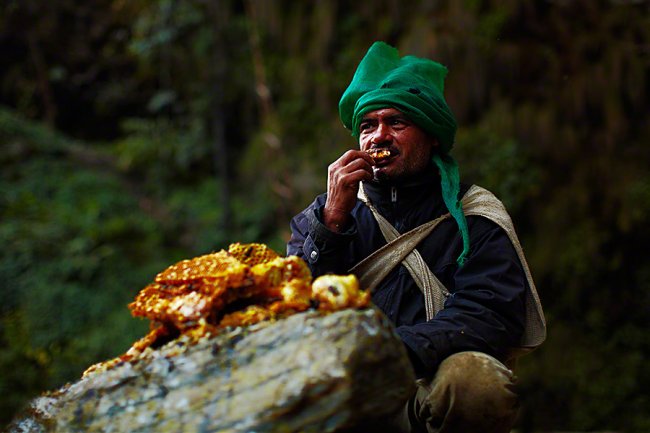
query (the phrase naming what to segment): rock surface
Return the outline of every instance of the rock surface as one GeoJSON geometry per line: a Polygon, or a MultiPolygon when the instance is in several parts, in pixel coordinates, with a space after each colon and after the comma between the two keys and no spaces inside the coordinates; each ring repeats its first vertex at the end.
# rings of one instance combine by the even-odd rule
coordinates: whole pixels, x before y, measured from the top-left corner
{"type": "Polygon", "coordinates": [[[189,347],[176,340],[150,353],[137,363],[124,363],[103,372],[96,372],[57,391],[35,399],[26,413],[9,427],[10,432],[329,432],[352,426],[360,420],[377,417],[400,408],[413,389],[414,377],[403,345],[384,316],[374,309],[362,310],[346,310],[327,315],[311,312],[302,313],[274,323],[263,323],[244,329],[238,328],[189,347]]]}

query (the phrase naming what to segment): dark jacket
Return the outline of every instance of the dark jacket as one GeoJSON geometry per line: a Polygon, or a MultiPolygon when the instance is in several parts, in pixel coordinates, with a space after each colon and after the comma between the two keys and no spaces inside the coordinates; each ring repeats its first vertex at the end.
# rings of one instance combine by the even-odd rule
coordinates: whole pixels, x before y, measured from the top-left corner
{"type": "MultiPolygon", "coordinates": [[[[494,223],[482,217],[470,216],[467,220],[469,229],[471,251],[464,266],[458,267],[456,260],[462,249],[462,241],[455,221],[450,218],[441,223],[417,248],[432,271],[451,293],[445,303],[445,308],[427,322],[423,295],[404,266],[397,266],[377,288],[372,295],[373,302],[389,317],[406,346],[417,376],[432,377],[442,360],[454,353],[469,350],[484,352],[503,360],[509,348],[518,346],[524,327],[524,299],[527,283],[520,261],[506,233],[494,223]]],[[[352,212],[353,221],[344,233],[333,233],[322,224],[322,212],[326,199],[324,194],[317,197],[313,203],[291,221],[292,236],[287,247],[287,254],[300,256],[307,261],[314,277],[328,273],[347,274],[349,269],[386,243],[377,223],[369,208],[359,200],[352,212]]],[[[401,234],[447,213],[441,194],[439,177],[435,174],[415,184],[396,186],[382,186],[366,182],[364,187],[369,199],[379,211],[401,234]]],[[[468,190],[468,185],[461,185],[461,196],[468,190]]]]}

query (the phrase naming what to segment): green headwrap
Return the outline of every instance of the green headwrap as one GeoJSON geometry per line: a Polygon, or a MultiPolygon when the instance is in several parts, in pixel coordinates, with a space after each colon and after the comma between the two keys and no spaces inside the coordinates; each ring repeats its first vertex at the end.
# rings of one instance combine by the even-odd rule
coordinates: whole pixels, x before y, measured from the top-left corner
{"type": "Polygon", "coordinates": [[[457,223],[463,240],[463,250],[457,261],[462,266],[469,252],[469,235],[466,221],[458,196],[460,188],[458,166],[449,153],[453,145],[457,126],[455,118],[443,96],[444,84],[447,68],[432,60],[410,56],[400,57],[398,50],[382,42],[375,42],[360,63],[349,86],[344,93],[339,103],[339,113],[345,127],[351,130],[354,137],[359,139],[359,125],[365,113],[388,107],[399,110],[418,126],[438,140],[439,146],[433,156],[433,160],[440,172],[443,200],[450,213],[457,223]]]}

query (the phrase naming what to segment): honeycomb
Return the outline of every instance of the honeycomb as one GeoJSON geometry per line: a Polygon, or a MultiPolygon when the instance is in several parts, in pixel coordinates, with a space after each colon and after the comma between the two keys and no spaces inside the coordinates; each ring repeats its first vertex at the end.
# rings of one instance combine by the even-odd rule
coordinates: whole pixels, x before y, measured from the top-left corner
{"type": "Polygon", "coordinates": [[[376,164],[391,157],[393,154],[390,149],[386,149],[382,148],[381,149],[375,148],[365,151],[372,157],[376,164]]]}
{"type": "Polygon", "coordinates": [[[122,362],[138,360],[148,349],[154,349],[180,337],[191,344],[217,333],[225,328],[251,325],[262,321],[279,319],[314,307],[326,313],[346,308],[362,308],[370,305],[369,293],[359,289],[358,281],[354,275],[345,276],[329,275],[320,277],[312,283],[312,275],[306,263],[297,256],[282,257],[266,245],[257,243],[249,244],[233,243],[225,250],[181,261],[169,267],[155,276],[154,281],[143,288],[128,306],[133,316],[150,319],[150,332],[132,345],[126,353],[115,359],[89,367],[84,375],[110,368],[122,362]]]}
{"type": "Polygon", "coordinates": [[[277,253],[264,244],[256,243],[244,244],[238,243],[234,243],[229,246],[228,251],[229,254],[241,262],[249,266],[253,266],[269,262],[280,257],[277,253]]]}
{"type": "Polygon", "coordinates": [[[370,292],[360,290],[358,279],[353,275],[344,276],[334,275],[323,275],[315,280],[312,285],[312,296],[319,304],[319,309],[330,311],[334,311],[346,308],[361,308],[368,305],[370,298],[370,292]]]}

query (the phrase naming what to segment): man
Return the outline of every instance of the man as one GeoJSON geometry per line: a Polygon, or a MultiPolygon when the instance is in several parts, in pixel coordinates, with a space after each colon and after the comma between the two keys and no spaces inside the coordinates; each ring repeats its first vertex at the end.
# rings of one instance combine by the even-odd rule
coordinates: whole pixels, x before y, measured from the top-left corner
{"type": "Polygon", "coordinates": [[[483,432],[509,432],[516,416],[518,403],[512,372],[505,366],[517,348],[537,346],[545,338],[545,324],[533,283],[511,223],[500,202],[484,189],[460,184],[457,165],[448,153],[454,142],[456,122],[442,95],[446,67],[432,61],[411,56],[401,57],[395,48],[378,41],[368,50],[338,106],[343,123],[359,141],[359,150],[349,150],[329,166],[327,191],[291,221],[292,235],[287,252],[305,258],[315,276],[327,273],[358,273],[363,284],[373,289],[372,301],[390,318],[405,345],[418,380],[416,393],[392,422],[398,431],[483,432]],[[388,150],[387,159],[374,159],[367,150],[388,150]],[[396,252],[408,245],[407,252],[395,263],[396,252]],[[409,245],[403,241],[414,233],[419,237],[409,245]]]}

